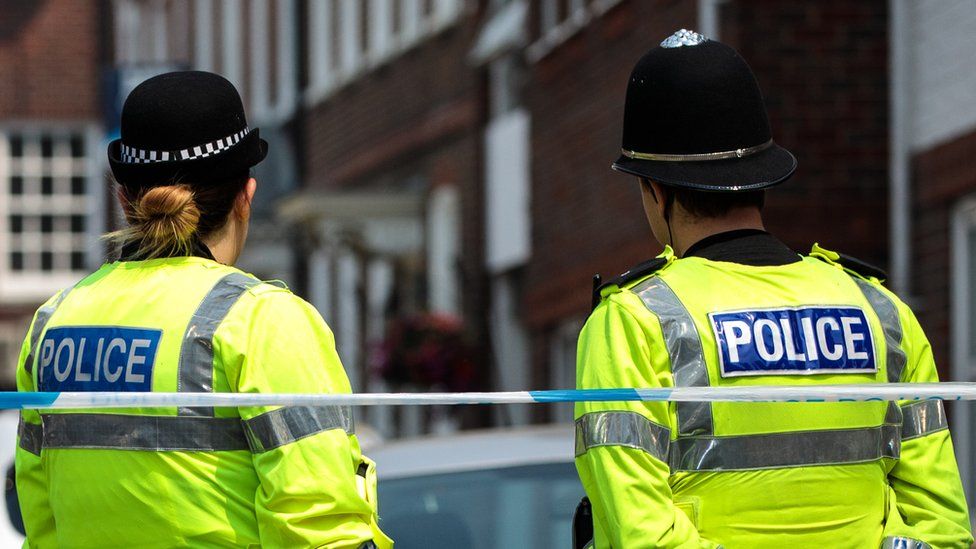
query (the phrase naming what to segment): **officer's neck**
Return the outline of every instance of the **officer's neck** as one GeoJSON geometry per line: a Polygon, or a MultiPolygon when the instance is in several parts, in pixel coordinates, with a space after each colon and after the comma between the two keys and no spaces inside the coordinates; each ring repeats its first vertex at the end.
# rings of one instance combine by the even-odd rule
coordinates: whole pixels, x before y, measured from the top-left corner
{"type": "Polygon", "coordinates": [[[761,214],[758,208],[752,207],[736,208],[720,217],[704,218],[690,215],[677,204],[671,224],[672,247],[678,257],[683,257],[688,249],[698,242],[713,235],[737,230],[750,229],[765,230],[761,214]]]}
{"type": "Polygon", "coordinates": [[[231,216],[224,228],[209,238],[204,239],[204,243],[210,251],[216,261],[222,264],[231,266],[236,263],[242,251],[247,232],[246,225],[231,216]]]}

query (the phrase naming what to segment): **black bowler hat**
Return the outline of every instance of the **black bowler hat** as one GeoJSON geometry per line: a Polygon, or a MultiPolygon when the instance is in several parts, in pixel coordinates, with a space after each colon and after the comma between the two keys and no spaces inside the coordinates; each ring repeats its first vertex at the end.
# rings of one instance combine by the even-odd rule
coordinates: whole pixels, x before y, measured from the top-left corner
{"type": "Polygon", "coordinates": [[[683,28],[643,56],[633,70],[627,89],[623,134],[623,153],[612,166],[615,170],[650,179],[666,185],[707,191],[728,192],[755,190],[771,187],[788,179],[796,169],[797,161],[790,152],[774,143],[760,89],[750,68],[733,48],[683,28]]]}
{"type": "Polygon", "coordinates": [[[109,162],[116,180],[128,188],[144,188],[181,181],[191,184],[229,176],[245,171],[260,162],[267,155],[267,143],[259,137],[259,130],[248,128],[240,95],[230,82],[217,74],[199,71],[182,71],[163,74],[142,82],[126,97],[121,116],[121,138],[111,142],[108,147],[109,162]]]}

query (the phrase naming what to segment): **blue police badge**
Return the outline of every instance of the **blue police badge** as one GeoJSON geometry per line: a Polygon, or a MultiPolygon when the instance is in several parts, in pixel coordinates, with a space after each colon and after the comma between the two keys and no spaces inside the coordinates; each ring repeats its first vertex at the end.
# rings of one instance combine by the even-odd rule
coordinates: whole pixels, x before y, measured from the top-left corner
{"type": "Polygon", "coordinates": [[[765,375],[805,375],[827,373],[872,373],[877,371],[873,340],[869,323],[863,311],[855,307],[807,307],[736,311],[708,314],[718,345],[721,377],[765,375]]]}
{"type": "Polygon", "coordinates": [[[38,364],[38,390],[43,391],[94,391],[147,392],[152,390],[152,374],[162,330],[109,326],[97,327],[67,326],[48,329],[41,343],[38,364]]]}

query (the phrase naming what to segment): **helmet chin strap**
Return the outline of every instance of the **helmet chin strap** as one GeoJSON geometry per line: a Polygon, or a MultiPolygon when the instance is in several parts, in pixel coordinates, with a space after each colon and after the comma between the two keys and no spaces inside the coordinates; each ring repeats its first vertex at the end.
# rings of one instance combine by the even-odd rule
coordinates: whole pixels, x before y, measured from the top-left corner
{"type": "Polygon", "coordinates": [[[669,191],[665,199],[664,217],[668,230],[668,245],[675,249],[675,245],[672,233],[672,229],[670,221],[671,219],[671,212],[674,200],[674,194],[669,191]]]}

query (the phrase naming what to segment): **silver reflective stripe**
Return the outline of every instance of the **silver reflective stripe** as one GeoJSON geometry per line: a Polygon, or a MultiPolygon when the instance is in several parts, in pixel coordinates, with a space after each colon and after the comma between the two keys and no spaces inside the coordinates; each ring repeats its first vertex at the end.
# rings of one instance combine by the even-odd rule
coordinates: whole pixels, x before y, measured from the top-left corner
{"type": "Polygon", "coordinates": [[[576,456],[578,457],[586,453],[591,448],[603,446],[623,446],[642,450],[667,464],[670,441],[670,429],[656,423],[637,413],[625,411],[605,411],[585,414],[576,420],[576,456]]]}
{"type": "Polygon", "coordinates": [[[40,341],[41,336],[56,309],[74,287],[74,285],[63,290],[53,303],[47,306],[41,307],[38,311],[31,331],[30,348],[25,363],[25,368],[28,374],[32,374],[33,364],[40,341]]]}
{"type": "Polygon", "coordinates": [[[25,422],[21,413],[18,428],[19,446],[23,449],[36,455],[40,455],[41,451],[43,433],[41,424],[25,422]]]}
{"type": "Polygon", "coordinates": [[[933,549],[930,545],[922,541],[905,537],[893,537],[889,536],[884,539],[881,546],[881,549],[933,549]]]}
{"type": "Polygon", "coordinates": [[[56,449],[77,448],[161,451],[225,451],[249,449],[240,418],[221,418],[190,416],[144,416],[132,415],[72,413],[68,414],[42,414],[43,449],[56,449]]]}
{"type": "MultiPolygon", "coordinates": [[[[232,273],[219,280],[202,301],[187,325],[179,357],[177,387],[178,392],[213,392],[213,364],[214,360],[213,337],[217,329],[232,307],[247,290],[262,282],[241,273],[232,273]]],[[[213,417],[213,407],[182,407],[178,411],[179,415],[197,415],[213,417]]]]}
{"type": "Polygon", "coordinates": [[[672,442],[671,471],[712,471],[761,469],[870,462],[883,458],[897,459],[900,455],[900,425],[887,424],[879,427],[856,429],[811,431],[719,437],[695,437],[681,438],[672,442]]]}
{"type": "Polygon", "coordinates": [[[327,407],[284,407],[254,417],[243,422],[252,452],[258,453],[273,449],[321,432],[334,429],[342,429],[348,434],[354,433],[351,411],[347,406],[331,406],[327,407]]]}
{"type": "Polygon", "coordinates": [[[881,322],[885,336],[886,350],[886,365],[888,381],[892,383],[900,382],[907,360],[906,355],[901,346],[903,336],[901,324],[895,303],[881,291],[868,282],[856,277],[852,277],[859,287],[881,322]]]}
{"type": "MultiPolygon", "coordinates": [[[[670,287],[658,277],[653,277],[633,288],[649,310],[658,317],[670,358],[671,368],[675,386],[680,387],[709,386],[708,372],[702,348],[702,344],[693,318],[670,287]]],[[[677,402],[676,411],[679,435],[710,435],[714,433],[711,402],[677,402]]]]}
{"type": "Polygon", "coordinates": [[[903,441],[924,436],[939,431],[949,429],[942,401],[938,400],[926,400],[905,405],[901,407],[904,417],[902,436],[903,441]]]}

